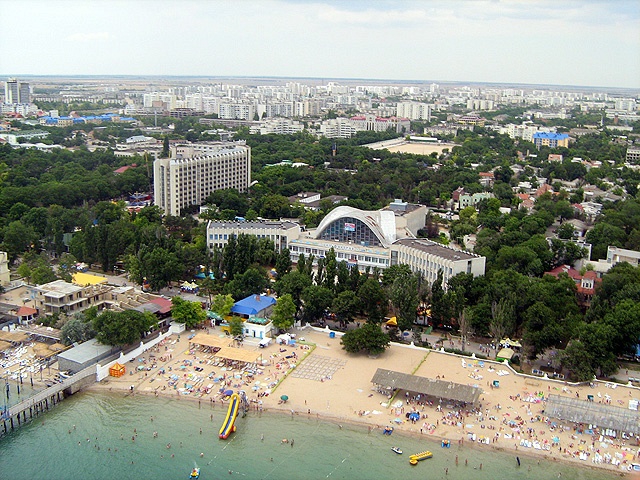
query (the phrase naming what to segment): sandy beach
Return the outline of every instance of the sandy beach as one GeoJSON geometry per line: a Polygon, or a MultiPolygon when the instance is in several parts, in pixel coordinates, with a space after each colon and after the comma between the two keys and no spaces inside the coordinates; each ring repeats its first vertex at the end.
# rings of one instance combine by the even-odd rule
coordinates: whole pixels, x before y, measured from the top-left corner
{"type": "MultiPolygon", "coordinates": [[[[122,391],[128,395],[144,394],[170,396],[226,408],[221,390],[245,390],[250,401],[251,409],[325,418],[337,423],[352,422],[367,425],[373,430],[381,432],[385,427],[392,426],[394,431],[437,440],[445,439],[456,445],[511,451],[517,456],[533,456],[543,461],[548,460],[572,462],[583,467],[608,469],[621,473],[627,473],[631,463],[637,461],[638,446],[631,446],[632,440],[600,436],[596,430],[591,434],[587,425],[579,432],[572,423],[547,418],[543,412],[549,394],[585,399],[592,394],[594,401],[624,407],[631,398],[640,398],[640,392],[637,388],[600,382],[577,387],[563,382],[517,375],[504,364],[395,344],[377,358],[348,354],[341,348],[339,335],[331,339],[327,331],[297,330],[297,345],[272,345],[259,349],[256,342],[247,341],[238,349],[254,354],[256,361],[247,368],[240,369],[240,364],[218,362],[213,354],[189,348],[188,335],[173,336],[126,365],[127,373],[119,378],[110,377],[90,388],[122,391]],[[379,368],[481,387],[483,392],[477,405],[464,407],[419,396],[412,392],[397,391],[393,398],[376,391],[370,380],[379,368]],[[405,417],[412,412],[419,414],[419,421],[410,421],[405,417]],[[499,388],[491,388],[493,380],[499,380],[499,388]],[[285,403],[281,399],[282,394],[289,398],[285,403]]],[[[219,330],[211,330],[211,335],[227,342],[219,330]]]]}

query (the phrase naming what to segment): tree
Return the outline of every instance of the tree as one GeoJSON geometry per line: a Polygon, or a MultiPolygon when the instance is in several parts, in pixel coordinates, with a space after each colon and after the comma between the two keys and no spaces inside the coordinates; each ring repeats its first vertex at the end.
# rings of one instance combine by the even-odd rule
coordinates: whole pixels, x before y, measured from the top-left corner
{"type": "Polygon", "coordinates": [[[139,341],[144,333],[150,330],[153,326],[157,324],[157,320],[153,314],[149,312],[142,313],[134,310],[127,310],[120,312],[106,311],[96,317],[93,321],[93,326],[96,332],[96,338],[101,344],[116,346],[124,346],[139,341]]]}
{"type": "Polygon", "coordinates": [[[141,284],[145,276],[152,290],[157,291],[168,286],[170,282],[179,278],[182,271],[182,266],[177,258],[176,254],[164,248],[155,248],[150,251],[143,252],[140,261],[140,267],[139,274],[142,278],[135,278],[141,284]]]}
{"type": "Polygon", "coordinates": [[[296,306],[290,294],[285,294],[278,298],[271,317],[274,326],[280,330],[287,330],[293,326],[295,321],[296,306]]]}
{"type": "Polygon", "coordinates": [[[412,273],[407,274],[403,273],[395,278],[389,292],[389,298],[397,318],[398,328],[401,330],[409,330],[415,322],[419,303],[418,284],[418,277],[412,273]]]}
{"type": "Polygon", "coordinates": [[[280,278],[291,271],[292,261],[291,263],[290,253],[289,249],[285,248],[280,252],[276,255],[276,262],[275,267],[279,278],[280,278]]]}
{"type": "Polygon", "coordinates": [[[313,283],[308,275],[304,274],[297,270],[293,270],[279,277],[274,286],[275,291],[281,296],[286,294],[290,294],[294,303],[296,306],[296,314],[300,312],[302,305],[302,292],[313,283]]]}
{"type": "Polygon", "coordinates": [[[359,309],[359,300],[355,292],[348,291],[341,292],[334,298],[331,309],[336,315],[341,324],[345,325],[353,320],[359,309]]]}
{"type": "Polygon", "coordinates": [[[463,308],[460,312],[457,319],[458,327],[459,332],[461,336],[461,341],[462,345],[461,350],[464,352],[466,348],[467,339],[470,331],[471,320],[470,316],[470,312],[468,308],[463,308]]]}
{"type": "Polygon", "coordinates": [[[229,330],[231,335],[235,338],[243,335],[244,331],[244,322],[242,318],[237,316],[232,316],[229,322],[229,330]]]}
{"type": "Polygon", "coordinates": [[[210,307],[210,310],[216,313],[222,317],[225,317],[230,314],[232,308],[235,303],[233,297],[229,294],[225,295],[219,294],[214,297],[210,307]]]}
{"type": "Polygon", "coordinates": [[[168,158],[170,154],[169,139],[167,135],[165,135],[163,141],[163,147],[162,152],[160,156],[162,158],[168,158]]]}
{"type": "Polygon", "coordinates": [[[384,352],[390,343],[390,339],[389,335],[382,331],[379,325],[367,322],[361,327],[347,332],[342,336],[341,343],[343,349],[350,353],[357,353],[364,352],[370,355],[378,355],[384,352]]]}
{"type": "Polygon", "coordinates": [[[379,281],[373,278],[367,278],[358,290],[358,296],[360,299],[362,308],[367,316],[369,322],[378,323],[384,318],[388,310],[388,299],[386,294],[379,281]]]}
{"type": "Polygon", "coordinates": [[[82,313],[79,313],[70,318],[62,327],[61,334],[63,344],[69,346],[76,342],[84,342],[94,337],[96,332],[94,330],[91,321],[88,321],[82,313]]]}
{"type": "Polygon", "coordinates": [[[226,294],[231,294],[236,301],[264,291],[269,286],[269,282],[264,272],[256,268],[250,268],[240,275],[236,275],[234,279],[225,285],[224,292],[226,294]]]}
{"type": "Polygon", "coordinates": [[[491,319],[489,325],[490,331],[494,339],[498,342],[504,338],[512,334],[515,327],[514,303],[512,302],[510,298],[501,298],[498,302],[493,301],[491,305],[491,319]]]}
{"type": "Polygon", "coordinates": [[[301,297],[303,304],[303,319],[308,322],[312,322],[322,317],[325,311],[331,306],[334,297],[332,291],[325,287],[314,285],[310,285],[303,290],[301,297]]]}
{"type": "Polygon", "coordinates": [[[185,324],[186,328],[190,329],[203,323],[206,319],[206,312],[204,311],[200,302],[194,302],[185,300],[178,296],[174,296],[171,301],[172,302],[171,315],[176,322],[185,324]]]}

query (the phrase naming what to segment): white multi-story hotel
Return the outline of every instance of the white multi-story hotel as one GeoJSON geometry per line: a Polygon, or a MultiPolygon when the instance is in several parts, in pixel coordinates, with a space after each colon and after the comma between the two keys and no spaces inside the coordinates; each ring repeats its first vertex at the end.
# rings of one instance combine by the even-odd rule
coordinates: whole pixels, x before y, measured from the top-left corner
{"type": "Polygon", "coordinates": [[[428,104],[415,102],[398,102],[396,109],[396,113],[397,117],[403,118],[407,118],[411,120],[423,120],[430,121],[431,117],[431,108],[428,104]]]}
{"type": "Polygon", "coordinates": [[[201,205],[213,191],[231,188],[244,191],[248,188],[251,181],[251,149],[242,142],[232,143],[212,142],[199,144],[181,145],[172,147],[170,158],[158,159],[154,160],[154,203],[162,209],[167,214],[178,216],[184,207],[192,205],[201,205]]]}

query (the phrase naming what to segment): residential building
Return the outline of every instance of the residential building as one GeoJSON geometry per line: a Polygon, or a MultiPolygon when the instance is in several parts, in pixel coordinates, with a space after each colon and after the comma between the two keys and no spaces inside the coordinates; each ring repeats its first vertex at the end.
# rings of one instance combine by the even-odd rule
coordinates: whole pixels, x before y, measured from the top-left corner
{"type": "Polygon", "coordinates": [[[536,132],[533,136],[533,142],[539,150],[543,146],[547,146],[551,148],[564,147],[569,147],[569,135],[567,134],[544,132],[536,132]]]}
{"type": "Polygon", "coordinates": [[[328,138],[349,138],[355,134],[357,130],[348,118],[340,117],[339,118],[324,120],[320,125],[319,133],[328,138]]]}
{"type": "Polygon", "coordinates": [[[292,204],[298,202],[304,204],[305,206],[310,203],[315,202],[320,200],[321,194],[316,192],[301,192],[296,195],[289,197],[289,200],[292,204]]]}
{"type": "Polygon", "coordinates": [[[481,193],[467,194],[460,194],[458,202],[458,209],[461,210],[467,207],[471,206],[475,207],[481,200],[492,198],[495,196],[489,192],[479,192],[481,193]]]}
{"type": "Polygon", "coordinates": [[[640,264],[640,251],[631,250],[613,246],[608,246],[607,253],[607,257],[606,261],[613,266],[617,264],[622,262],[626,262],[636,267],[640,264]]]}
{"type": "Polygon", "coordinates": [[[258,133],[262,135],[271,134],[292,134],[304,131],[304,125],[298,121],[285,118],[272,118],[250,127],[250,133],[254,134],[258,133]]]}
{"type": "Polygon", "coordinates": [[[640,147],[628,147],[626,155],[626,162],[633,164],[637,164],[640,163],[640,147]]]}
{"type": "Polygon", "coordinates": [[[406,118],[390,117],[385,118],[370,114],[365,115],[350,117],[350,121],[353,127],[358,131],[367,131],[384,132],[391,129],[397,133],[404,133],[410,131],[410,120],[406,118]]]}
{"type": "Polygon", "coordinates": [[[246,191],[251,181],[251,148],[242,142],[232,143],[212,142],[198,144],[178,145],[171,148],[171,157],[154,160],[154,203],[170,215],[178,216],[183,208],[192,205],[201,205],[213,191],[231,188],[241,191],[246,191]]]}
{"type": "Polygon", "coordinates": [[[430,121],[431,117],[431,106],[425,103],[411,102],[398,102],[396,109],[396,113],[397,117],[403,118],[407,118],[410,120],[421,120],[430,121]]]}
{"type": "Polygon", "coordinates": [[[565,273],[575,282],[577,288],[576,291],[576,297],[579,305],[583,308],[588,308],[595,293],[596,286],[601,282],[601,280],[595,271],[588,270],[582,276],[579,271],[567,265],[563,265],[544,273],[558,278],[560,274],[565,273]]]}

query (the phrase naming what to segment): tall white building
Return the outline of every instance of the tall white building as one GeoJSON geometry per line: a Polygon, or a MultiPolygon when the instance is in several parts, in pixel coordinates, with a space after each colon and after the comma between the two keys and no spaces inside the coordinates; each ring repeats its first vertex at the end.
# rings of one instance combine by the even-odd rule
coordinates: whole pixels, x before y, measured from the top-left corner
{"type": "Polygon", "coordinates": [[[171,150],[171,158],[154,160],[154,203],[162,209],[166,214],[178,216],[183,208],[192,205],[201,205],[211,193],[217,190],[232,188],[244,192],[249,186],[251,179],[251,152],[249,147],[242,143],[231,143],[214,142],[209,143],[174,146],[171,150]]]}
{"type": "Polygon", "coordinates": [[[9,78],[5,83],[5,103],[10,104],[26,104],[30,103],[30,84],[26,82],[22,82],[14,78],[9,78]]]}
{"type": "Polygon", "coordinates": [[[398,102],[396,109],[396,113],[397,117],[403,118],[407,118],[411,120],[423,120],[430,121],[431,113],[431,109],[430,105],[424,103],[412,102],[398,102]]]}
{"type": "Polygon", "coordinates": [[[223,103],[219,104],[219,118],[224,119],[253,120],[256,113],[256,106],[252,103],[237,103],[223,103]]]}

